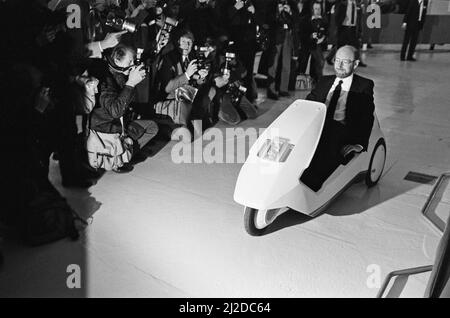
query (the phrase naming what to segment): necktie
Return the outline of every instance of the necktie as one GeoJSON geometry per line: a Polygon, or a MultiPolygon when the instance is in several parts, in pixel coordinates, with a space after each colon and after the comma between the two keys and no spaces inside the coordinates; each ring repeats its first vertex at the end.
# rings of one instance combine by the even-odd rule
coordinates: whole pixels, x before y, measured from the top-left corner
{"type": "Polygon", "coordinates": [[[355,4],[352,0],[351,7],[351,20],[350,22],[352,26],[354,24],[355,16],[355,4]]]}
{"type": "Polygon", "coordinates": [[[186,71],[188,67],[189,63],[189,59],[186,57],[185,56],[183,63],[183,67],[184,71],[186,71]]]}
{"type": "Polygon", "coordinates": [[[334,114],[336,109],[337,103],[340,96],[343,81],[341,80],[340,80],[334,91],[327,109],[326,120],[331,120],[334,118],[334,114]]]}

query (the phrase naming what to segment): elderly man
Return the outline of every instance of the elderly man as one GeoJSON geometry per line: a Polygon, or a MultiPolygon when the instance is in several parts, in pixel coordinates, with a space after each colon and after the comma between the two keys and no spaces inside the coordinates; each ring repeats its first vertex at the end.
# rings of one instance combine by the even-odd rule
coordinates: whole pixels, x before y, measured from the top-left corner
{"type": "Polygon", "coordinates": [[[299,179],[315,192],[319,191],[325,181],[336,169],[341,164],[346,164],[351,158],[354,152],[366,151],[374,119],[374,100],[373,95],[374,81],[354,74],[359,62],[356,48],[347,45],[342,47],[337,51],[334,65],[335,75],[323,76],[315,87],[307,97],[308,100],[325,103],[327,107],[327,113],[320,141],[310,165],[299,179]]]}

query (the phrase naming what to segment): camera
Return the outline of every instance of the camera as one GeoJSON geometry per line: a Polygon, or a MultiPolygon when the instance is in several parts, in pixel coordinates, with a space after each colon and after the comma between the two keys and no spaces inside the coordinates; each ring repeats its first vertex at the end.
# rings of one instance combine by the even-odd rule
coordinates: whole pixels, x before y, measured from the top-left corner
{"type": "Polygon", "coordinates": [[[161,16],[168,5],[166,0],[158,0],[156,3],[155,8],[156,14],[157,16],[161,16]]]}
{"type": "Polygon", "coordinates": [[[226,52],[225,57],[225,65],[223,71],[223,75],[227,75],[230,76],[231,72],[232,65],[231,65],[235,60],[236,56],[235,53],[230,52],[226,52]]]}
{"type": "Polygon", "coordinates": [[[136,54],[136,58],[134,62],[134,65],[138,66],[142,64],[144,65],[143,69],[145,70],[146,74],[149,74],[151,70],[150,64],[149,66],[146,62],[142,60],[142,56],[144,49],[142,48],[137,48],[136,54]]]}
{"type": "Polygon", "coordinates": [[[164,23],[162,27],[157,36],[156,41],[157,44],[155,53],[158,53],[167,43],[169,41],[170,35],[173,29],[177,26],[178,22],[178,21],[172,18],[169,17],[165,18],[164,23]]]}
{"type": "Polygon", "coordinates": [[[197,60],[197,64],[198,70],[205,69],[205,70],[209,70],[211,65],[207,58],[208,53],[209,51],[209,47],[206,46],[198,47],[196,45],[195,50],[195,59],[197,60]]]}
{"type": "Polygon", "coordinates": [[[232,105],[237,105],[245,94],[247,90],[247,88],[246,87],[242,86],[240,81],[235,81],[231,83],[230,83],[227,88],[226,93],[230,94],[232,105]]]}
{"type": "Polygon", "coordinates": [[[133,34],[136,30],[136,25],[128,20],[117,15],[115,12],[112,11],[107,14],[107,16],[105,24],[111,27],[115,30],[120,31],[125,30],[133,34]]]}

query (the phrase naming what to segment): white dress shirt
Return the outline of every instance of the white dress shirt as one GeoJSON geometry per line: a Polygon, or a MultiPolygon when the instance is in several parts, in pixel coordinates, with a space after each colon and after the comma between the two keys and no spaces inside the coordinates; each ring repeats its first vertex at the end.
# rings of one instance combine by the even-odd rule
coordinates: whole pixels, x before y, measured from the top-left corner
{"type": "Polygon", "coordinates": [[[345,124],[345,115],[348,92],[350,91],[350,89],[353,79],[353,74],[343,79],[338,77],[337,76],[327,96],[326,103],[327,107],[328,107],[335,89],[341,79],[343,82],[341,86],[341,91],[340,96],[337,103],[336,108],[334,115],[334,120],[345,124]]]}
{"type": "Polygon", "coordinates": [[[356,26],[357,12],[357,8],[356,1],[354,0],[347,0],[346,15],[346,16],[342,24],[342,25],[347,26],[356,26]],[[353,24],[351,18],[352,12],[352,4],[354,5],[353,20],[353,24]]]}
{"type": "Polygon", "coordinates": [[[424,7],[424,0],[418,0],[420,9],[419,10],[419,17],[418,21],[421,21],[422,19],[422,15],[424,7]]]}

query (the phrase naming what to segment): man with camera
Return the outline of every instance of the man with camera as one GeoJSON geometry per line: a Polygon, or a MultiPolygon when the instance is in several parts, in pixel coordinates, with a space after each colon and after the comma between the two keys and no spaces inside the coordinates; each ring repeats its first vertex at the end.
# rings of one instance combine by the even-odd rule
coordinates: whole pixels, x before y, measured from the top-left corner
{"type": "Polygon", "coordinates": [[[322,49],[322,44],[325,43],[328,33],[328,20],[323,16],[322,7],[323,7],[320,2],[314,2],[312,5],[312,16],[303,18],[299,30],[301,41],[301,61],[308,61],[309,56],[311,56],[310,74],[315,84],[316,84],[322,75],[325,62],[322,49]]]}
{"type": "Polygon", "coordinates": [[[247,91],[246,95],[250,102],[254,102],[257,97],[257,92],[255,88],[253,76],[253,70],[256,52],[256,41],[257,27],[255,16],[256,10],[254,5],[251,0],[228,0],[225,4],[225,18],[224,22],[228,30],[230,40],[231,40],[235,43],[236,53],[239,58],[242,62],[247,72],[244,81],[244,86],[247,87],[247,91]]]}
{"type": "Polygon", "coordinates": [[[157,75],[159,92],[158,102],[155,106],[156,113],[170,116],[175,123],[183,125],[191,129],[197,134],[202,134],[202,120],[207,112],[206,106],[202,100],[203,94],[198,93],[208,82],[208,78],[209,71],[198,63],[195,51],[193,51],[194,36],[189,30],[183,30],[178,41],[178,49],[172,51],[163,57],[161,67],[157,75]],[[165,114],[163,109],[168,110],[165,114]],[[174,113],[175,109],[179,112],[174,113]]]}
{"type": "Polygon", "coordinates": [[[246,70],[243,65],[238,59],[235,53],[230,50],[226,52],[221,52],[218,58],[219,67],[214,77],[214,92],[215,90],[214,104],[218,106],[218,111],[217,118],[229,124],[236,125],[241,121],[250,118],[257,118],[257,109],[245,96],[247,89],[243,84],[243,80],[246,74],[246,70]]]}
{"type": "MultiPolygon", "coordinates": [[[[271,40],[271,56],[268,70],[268,74],[270,83],[267,92],[267,97],[276,100],[280,96],[286,97],[289,96],[288,89],[290,74],[292,57],[297,56],[297,52],[293,52],[294,50],[295,23],[298,16],[295,5],[291,2],[287,0],[273,0],[272,5],[272,9],[267,20],[271,31],[272,29],[271,40]],[[280,72],[280,82],[276,84],[276,75],[279,70],[280,72]],[[279,86],[279,93],[276,92],[276,87],[279,86]]],[[[296,46],[294,51],[297,51],[296,46]]]]}
{"type": "MultiPolygon", "coordinates": [[[[113,50],[105,63],[102,63],[95,76],[100,79],[100,84],[99,95],[97,105],[91,113],[90,122],[90,129],[94,131],[109,134],[124,134],[133,140],[133,149],[138,150],[144,146],[157,134],[158,128],[155,122],[148,120],[129,120],[127,114],[133,102],[135,88],[147,75],[144,65],[135,65],[136,53],[134,49],[125,45],[119,44],[113,50]]],[[[133,168],[131,164],[127,164],[122,167],[115,170],[117,172],[130,172],[133,168]]]]}

